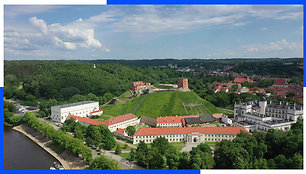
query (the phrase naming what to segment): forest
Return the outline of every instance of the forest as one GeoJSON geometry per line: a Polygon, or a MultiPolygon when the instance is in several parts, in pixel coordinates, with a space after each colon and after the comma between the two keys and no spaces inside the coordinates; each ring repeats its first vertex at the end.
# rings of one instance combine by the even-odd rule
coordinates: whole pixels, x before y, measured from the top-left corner
{"type": "MultiPolygon", "coordinates": [[[[213,88],[219,83],[228,82],[234,79],[232,76],[228,77],[214,76],[207,74],[207,69],[213,69],[224,68],[224,66],[234,66],[233,70],[249,73],[257,73],[261,74],[269,72],[271,76],[276,75],[275,72],[280,73],[281,76],[295,78],[294,83],[301,83],[302,75],[302,69],[296,68],[302,63],[302,59],[231,59],[215,60],[185,59],[180,60],[172,59],[164,59],[162,60],[103,60],[81,61],[7,61],[4,62],[5,83],[4,92],[5,99],[19,100],[22,105],[39,106],[40,110],[40,116],[43,117],[50,115],[50,107],[54,105],[69,103],[87,100],[99,101],[101,105],[106,103],[114,97],[118,96],[130,89],[130,85],[132,81],[142,81],[157,84],[177,83],[178,77],[185,77],[189,79],[189,88],[194,91],[197,95],[218,107],[227,107],[232,108],[234,103],[237,102],[258,99],[262,94],[255,95],[244,93],[245,94],[224,93],[220,92],[214,93],[213,88]],[[188,66],[197,68],[202,67],[202,70],[196,74],[185,72],[176,71],[175,69],[157,67],[168,63],[176,64],[179,66],[188,66]],[[282,73],[275,70],[278,66],[282,67],[282,73]]],[[[289,98],[278,98],[267,99],[275,101],[285,100],[291,102],[299,102],[289,98]]],[[[258,78],[258,85],[265,86],[267,83],[258,78]]],[[[243,84],[247,86],[250,84],[243,84]]]]}

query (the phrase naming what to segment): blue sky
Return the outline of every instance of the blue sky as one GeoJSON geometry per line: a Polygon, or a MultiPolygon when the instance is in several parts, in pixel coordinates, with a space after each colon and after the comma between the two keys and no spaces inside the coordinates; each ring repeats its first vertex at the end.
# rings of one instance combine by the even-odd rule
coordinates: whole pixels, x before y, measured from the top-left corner
{"type": "Polygon", "coordinates": [[[146,5],[140,6],[76,6],[20,6],[6,5],[4,9],[5,24],[4,29],[4,52],[6,60],[20,59],[142,59],[165,58],[201,58],[205,59],[216,58],[250,58],[273,57],[303,57],[303,7],[295,5],[261,6],[233,5],[220,5],[210,6],[206,5],[184,6],[150,6],[146,5]]]}

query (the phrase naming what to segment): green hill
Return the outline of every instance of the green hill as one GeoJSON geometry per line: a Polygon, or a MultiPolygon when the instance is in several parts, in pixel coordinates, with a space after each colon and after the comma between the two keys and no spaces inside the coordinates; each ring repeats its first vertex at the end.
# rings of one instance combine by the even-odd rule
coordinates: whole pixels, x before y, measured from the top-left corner
{"type": "Polygon", "coordinates": [[[222,111],[209,102],[203,99],[198,96],[193,92],[185,92],[174,91],[170,92],[163,92],[144,95],[139,96],[124,104],[120,104],[109,106],[103,106],[104,114],[115,116],[128,113],[133,113],[138,116],[143,116],[141,115],[153,117],[165,116],[184,115],[188,115],[206,113],[218,113],[222,112],[222,111]]]}

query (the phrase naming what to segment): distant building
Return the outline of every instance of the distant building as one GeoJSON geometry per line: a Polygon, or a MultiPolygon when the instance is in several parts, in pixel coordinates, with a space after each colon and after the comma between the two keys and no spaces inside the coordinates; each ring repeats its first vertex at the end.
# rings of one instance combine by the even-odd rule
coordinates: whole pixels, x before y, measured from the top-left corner
{"type": "Polygon", "coordinates": [[[282,102],[278,103],[267,102],[264,97],[259,101],[252,101],[240,103],[234,105],[234,116],[236,121],[233,125],[241,126],[245,127],[247,130],[252,131],[254,130],[267,131],[270,129],[289,130],[292,124],[296,122],[298,118],[303,119],[303,106],[296,104],[291,104],[287,102],[285,103],[282,102]]]}
{"type": "Polygon", "coordinates": [[[147,89],[151,87],[151,83],[144,82],[140,81],[134,81],[136,82],[132,82],[131,85],[132,90],[136,91],[143,90],[147,89]]]}
{"type": "Polygon", "coordinates": [[[288,85],[287,85],[285,80],[277,80],[273,83],[273,87],[288,87],[288,85]]]}
{"type": "Polygon", "coordinates": [[[179,78],[178,81],[178,88],[185,89],[189,89],[188,86],[188,78],[179,78]]]}
{"type": "Polygon", "coordinates": [[[95,111],[99,110],[99,102],[91,101],[84,101],[75,103],[60,105],[51,107],[51,119],[52,121],[57,122],[64,123],[66,119],[69,115],[73,115],[81,117],[89,117],[93,111],[95,111]]]}
{"type": "Polygon", "coordinates": [[[137,144],[141,141],[144,141],[146,143],[152,143],[154,139],[159,138],[157,137],[162,137],[166,138],[169,142],[184,142],[189,143],[212,142],[218,142],[224,140],[231,140],[235,138],[237,134],[239,134],[241,131],[248,132],[245,128],[241,127],[169,127],[167,128],[142,128],[135,133],[133,137],[133,144],[137,144]]]}
{"type": "Polygon", "coordinates": [[[242,83],[247,81],[250,82],[250,81],[249,77],[245,78],[235,78],[233,82],[234,83],[242,83]]]}

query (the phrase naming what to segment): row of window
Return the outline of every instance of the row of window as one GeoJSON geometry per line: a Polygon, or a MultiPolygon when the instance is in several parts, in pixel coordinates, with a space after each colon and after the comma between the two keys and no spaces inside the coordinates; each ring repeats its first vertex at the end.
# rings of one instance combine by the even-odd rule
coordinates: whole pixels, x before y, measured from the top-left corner
{"type": "Polygon", "coordinates": [[[115,124],[109,127],[111,130],[111,128],[115,128],[119,127],[123,125],[132,125],[130,124],[135,122],[136,124],[137,120],[130,120],[128,121],[123,122],[116,124],[115,124]]]}

